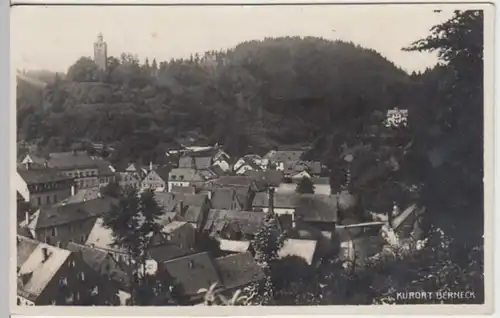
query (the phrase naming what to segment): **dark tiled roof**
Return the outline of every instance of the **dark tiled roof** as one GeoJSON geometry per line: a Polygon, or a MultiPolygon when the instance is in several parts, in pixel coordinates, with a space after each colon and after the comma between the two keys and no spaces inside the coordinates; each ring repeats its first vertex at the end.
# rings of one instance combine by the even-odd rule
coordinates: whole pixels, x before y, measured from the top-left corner
{"type": "Polygon", "coordinates": [[[195,194],[196,192],[196,188],[193,186],[184,187],[182,186],[173,185],[171,189],[171,192],[174,193],[182,193],[195,194]]]}
{"type": "Polygon", "coordinates": [[[168,167],[161,167],[159,168],[154,169],[154,170],[163,181],[167,182],[168,180],[169,174],[171,169],[168,167]]]}
{"type": "Polygon", "coordinates": [[[214,184],[222,186],[251,186],[251,187],[255,186],[253,181],[250,177],[246,176],[221,176],[220,178],[214,181],[214,184]]]}
{"type": "Polygon", "coordinates": [[[218,177],[220,177],[224,175],[225,173],[220,166],[216,165],[212,166],[208,169],[210,170],[218,177]]]}
{"type": "Polygon", "coordinates": [[[21,169],[17,171],[21,177],[28,185],[33,184],[61,181],[68,180],[73,180],[73,178],[60,174],[57,170],[49,168],[43,168],[39,169],[21,169]]]}
{"type": "Polygon", "coordinates": [[[243,233],[253,235],[262,227],[266,214],[262,212],[225,210],[219,210],[213,209],[210,210],[204,227],[204,231],[214,232],[221,231],[227,226],[235,227],[243,233]]]}
{"type": "Polygon", "coordinates": [[[238,208],[234,204],[238,205],[241,209],[241,206],[236,196],[236,190],[232,188],[215,188],[213,192],[211,200],[212,207],[215,209],[233,209],[238,208]]]}
{"type": "Polygon", "coordinates": [[[175,168],[170,171],[169,176],[169,181],[203,181],[203,180],[200,175],[199,175],[195,169],[187,168],[175,168]]]}
{"type": "Polygon", "coordinates": [[[194,168],[195,166],[193,158],[188,156],[182,156],[179,160],[178,167],[181,168],[194,168]]]}
{"type": "Polygon", "coordinates": [[[202,220],[203,214],[203,208],[200,206],[189,206],[184,214],[183,213],[182,219],[186,221],[186,222],[195,223],[198,225],[202,220]]]}
{"type": "Polygon", "coordinates": [[[208,253],[204,252],[202,253],[194,254],[175,259],[160,263],[159,268],[160,271],[165,271],[179,283],[182,290],[185,295],[190,296],[198,295],[199,290],[203,288],[207,289],[214,283],[221,283],[220,278],[214,265],[208,253]]]}
{"type": "Polygon", "coordinates": [[[327,177],[316,177],[318,178],[313,178],[310,180],[314,183],[312,184],[325,185],[329,185],[330,183],[330,179],[327,177]]]}
{"type": "Polygon", "coordinates": [[[259,185],[277,187],[282,182],[283,176],[283,171],[273,170],[259,171],[251,170],[244,173],[247,175],[259,185]]]}
{"type": "Polygon", "coordinates": [[[57,205],[50,207],[43,207],[35,213],[38,214],[30,224],[29,227],[38,229],[75,222],[99,216],[109,211],[114,203],[115,204],[117,200],[113,198],[106,197],[77,203],[62,205],[57,205]]]}
{"type": "Polygon", "coordinates": [[[163,245],[151,247],[148,251],[149,254],[156,262],[160,263],[176,259],[177,258],[185,256],[192,253],[192,251],[186,248],[182,248],[178,246],[172,245],[163,245]]]}
{"type": "Polygon", "coordinates": [[[262,280],[265,276],[260,266],[255,261],[251,253],[249,252],[244,252],[215,259],[215,263],[219,271],[223,284],[226,289],[240,288],[245,286],[250,283],[262,280]]]}
{"type": "Polygon", "coordinates": [[[40,242],[37,241],[23,236],[17,235],[17,266],[20,267],[28,258],[33,252],[40,243],[40,242]]]}
{"type": "Polygon", "coordinates": [[[276,162],[282,162],[299,161],[304,153],[304,151],[296,150],[279,150],[277,151],[268,153],[265,157],[266,158],[276,162]]]}
{"type": "MultiPolygon", "coordinates": [[[[288,194],[284,194],[274,193],[274,208],[295,208],[296,204],[296,198],[300,195],[295,193],[288,194]]],[[[261,193],[256,193],[253,202],[253,207],[269,207],[269,201],[268,194],[264,192],[259,192],[261,193]]]]}
{"type": "Polygon", "coordinates": [[[99,176],[114,176],[115,174],[116,173],[111,170],[109,163],[103,162],[102,163],[98,163],[97,167],[99,176]]]}
{"type": "Polygon", "coordinates": [[[71,242],[67,245],[66,249],[73,252],[78,253],[82,256],[83,261],[87,263],[94,270],[99,273],[101,272],[105,261],[109,254],[101,250],[82,245],[71,242]]]}
{"type": "Polygon", "coordinates": [[[73,196],[67,198],[54,205],[59,206],[69,204],[78,203],[90,200],[95,200],[99,198],[101,194],[100,195],[100,190],[97,188],[89,188],[87,189],[81,189],[73,196]]]}
{"type": "Polygon", "coordinates": [[[199,170],[209,168],[212,164],[212,157],[195,157],[195,168],[199,170]]]}
{"type": "Polygon", "coordinates": [[[307,194],[302,194],[296,198],[296,207],[295,212],[298,218],[299,216],[303,221],[320,222],[337,222],[337,198],[335,195],[325,196],[327,195],[307,194]]]}

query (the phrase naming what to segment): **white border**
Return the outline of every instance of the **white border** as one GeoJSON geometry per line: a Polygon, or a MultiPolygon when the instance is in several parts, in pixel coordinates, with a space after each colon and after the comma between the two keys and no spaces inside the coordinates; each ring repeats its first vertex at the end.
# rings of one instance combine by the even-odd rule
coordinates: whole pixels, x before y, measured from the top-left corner
{"type": "MultiPolygon", "coordinates": [[[[493,130],[493,75],[494,12],[492,4],[478,3],[471,4],[463,1],[442,1],[440,5],[429,1],[408,1],[406,5],[419,5],[423,2],[428,6],[438,8],[446,6],[454,9],[475,8],[484,10],[484,35],[485,97],[484,101],[485,163],[485,271],[485,305],[419,305],[373,306],[328,306],[258,307],[159,307],[155,308],[141,307],[17,307],[15,300],[16,291],[15,258],[10,258],[10,267],[11,271],[9,276],[11,313],[27,315],[69,316],[71,315],[90,316],[142,316],[146,315],[155,316],[224,316],[269,315],[304,315],[313,314],[317,315],[346,314],[405,314],[487,314],[492,312],[493,307],[492,292],[493,282],[491,278],[493,273],[492,259],[493,211],[493,130]]],[[[10,136],[15,136],[15,90],[11,85],[10,114],[10,136]]],[[[15,138],[11,137],[10,142],[10,173],[11,179],[15,171],[15,138]]],[[[14,213],[10,213],[10,238],[14,236],[16,227],[14,213]]],[[[15,191],[11,185],[9,193],[11,198],[9,211],[15,211],[15,191]]],[[[154,0],[139,2],[143,4],[175,4],[181,2],[154,0]]],[[[289,0],[291,1],[267,1],[268,4],[301,4],[306,1],[289,0]]],[[[103,4],[104,1],[92,0],[82,1],[72,0],[72,4],[103,4]]],[[[110,0],[105,4],[139,4],[135,1],[110,0]]],[[[202,4],[214,3],[213,1],[182,1],[183,4],[202,4]]],[[[10,247],[11,255],[15,255],[15,240],[10,239],[10,247]]],[[[219,0],[216,4],[242,4],[229,0],[219,0]]],[[[69,1],[51,0],[50,4],[68,4],[69,1]]],[[[262,1],[243,1],[245,5],[262,4],[262,1]]],[[[11,83],[15,83],[15,71],[11,64],[11,83]]],[[[48,4],[42,0],[28,0],[32,4],[48,4]]],[[[366,1],[354,0],[348,4],[366,4],[366,1]]],[[[372,4],[382,4],[392,1],[382,0],[372,4]]],[[[12,4],[26,3],[25,1],[13,0],[12,4]]],[[[332,3],[325,1],[319,1],[316,3],[332,3]]],[[[11,29],[11,37],[16,35],[11,29]]]]}

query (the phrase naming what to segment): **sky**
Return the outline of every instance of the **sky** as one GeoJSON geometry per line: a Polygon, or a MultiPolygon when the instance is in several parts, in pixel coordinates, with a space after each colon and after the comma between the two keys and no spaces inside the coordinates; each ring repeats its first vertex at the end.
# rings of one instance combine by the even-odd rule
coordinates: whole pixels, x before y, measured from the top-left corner
{"type": "Polygon", "coordinates": [[[174,58],[179,58],[206,51],[232,48],[240,42],[282,36],[318,36],[326,39],[351,41],[362,46],[374,49],[407,72],[420,71],[437,64],[437,55],[431,53],[403,52],[401,48],[428,35],[431,27],[450,18],[454,8],[448,8],[439,13],[434,12],[435,7],[420,5],[336,5],[298,6],[180,6],[120,7],[91,6],[69,7],[20,6],[12,8],[11,24],[12,61],[16,69],[45,69],[64,73],[81,56],[93,56],[93,43],[101,31],[108,46],[108,56],[118,56],[123,52],[137,54],[140,60],[157,58],[157,62],[174,58]]]}

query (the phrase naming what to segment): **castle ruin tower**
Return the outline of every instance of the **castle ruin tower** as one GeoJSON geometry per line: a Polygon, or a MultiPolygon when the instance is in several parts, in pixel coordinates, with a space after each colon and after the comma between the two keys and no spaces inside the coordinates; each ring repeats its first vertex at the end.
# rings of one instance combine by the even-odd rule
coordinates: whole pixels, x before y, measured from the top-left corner
{"type": "Polygon", "coordinates": [[[102,33],[99,33],[97,40],[94,44],[94,61],[97,65],[99,69],[105,71],[107,66],[107,46],[106,42],[103,41],[103,37],[102,33]]]}

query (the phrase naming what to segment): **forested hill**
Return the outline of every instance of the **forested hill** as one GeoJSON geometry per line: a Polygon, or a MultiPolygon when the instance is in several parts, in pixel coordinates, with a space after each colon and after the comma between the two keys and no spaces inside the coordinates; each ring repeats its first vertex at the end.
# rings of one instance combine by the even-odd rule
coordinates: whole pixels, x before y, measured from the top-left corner
{"type": "Polygon", "coordinates": [[[226,52],[207,52],[204,57],[196,55],[189,59],[164,62],[148,61],[141,63],[131,54],[122,54],[120,58],[110,57],[108,70],[102,75],[90,58],[82,58],[70,67],[64,79],[58,77],[40,94],[35,90],[26,89],[25,83],[17,87],[19,137],[28,140],[41,138],[48,151],[62,149],[70,144],[74,137],[113,143],[119,142],[116,157],[132,160],[141,157],[146,163],[163,153],[162,147],[189,132],[207,141],[223,144],[232,155],[240,155],[250,151],[260,153],[278,145],[305,142],[311,143],[326,136],[340,132],[347,138],[358,130],[370,128],[370,124],[379,125],[379,112],[411,101],[410,76],[376,52],[350,43],[313,38],[286,37],[245,42],[226,52]]]}

